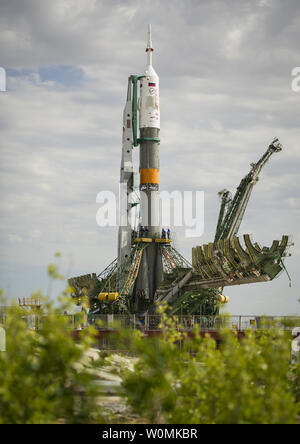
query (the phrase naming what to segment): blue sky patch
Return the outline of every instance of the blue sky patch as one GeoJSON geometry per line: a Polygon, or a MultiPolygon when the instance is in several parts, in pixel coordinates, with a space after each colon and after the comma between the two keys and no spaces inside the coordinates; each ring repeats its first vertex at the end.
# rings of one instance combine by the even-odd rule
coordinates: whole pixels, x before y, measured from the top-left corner
{"type": "Polygon", "coordinates": [[[57,86],[65,88],[75,88],[79,87],[83,84],[84,78],[84,73],[82,69],[74,66],[68,65],[51,65],[47,66],[39,67],[38,71],[29,69],[17,69],[7,68],[6,70],[7,78],[12,77],[29,77],[37,71],[42,82],[55,82],[57,86]]]}
{"type": "Polygon", "coordinates": [[[39,72],[41,81],[53,81],[62,86],[68,88],[72,88],[77,87],[82,85],[84,78],[84,74],[82,69],[73,66],[67,65],[57,65],[53,66],[40,67],[39,72]]]}

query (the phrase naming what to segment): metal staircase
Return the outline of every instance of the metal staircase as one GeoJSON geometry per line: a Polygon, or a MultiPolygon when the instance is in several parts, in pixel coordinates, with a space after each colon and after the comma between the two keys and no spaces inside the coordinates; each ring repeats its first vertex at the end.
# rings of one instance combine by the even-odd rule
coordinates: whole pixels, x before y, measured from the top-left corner
{"type": "Polygon", "coordinates": [[[137,277],[142,257],[144,249],[149,245],[145,244],[144,245],[140,245],[136,248],[132,262],[128,275],[128,277],[120,293],[120,297],[125,296],[127,296],[130,292],[134,284],[137,277]]]}

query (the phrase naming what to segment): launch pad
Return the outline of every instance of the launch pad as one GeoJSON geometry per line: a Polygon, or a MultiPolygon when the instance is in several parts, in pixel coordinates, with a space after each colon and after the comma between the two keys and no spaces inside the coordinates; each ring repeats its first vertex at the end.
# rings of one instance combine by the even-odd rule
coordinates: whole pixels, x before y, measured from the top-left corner
{"type": "Polygon", "coordinates": [[[147,65],[144,75],[140,76],[133,75],[129,76],[126,102],[123,115],[122,151],[120,174],[120,182],[125,188],[125,198],[120,207],[120,223],[118,237],[118,257],[104,270],[99,274],[94,273],[69,279],[69,284],[73,289],[73,296],[79,305],[83,297],[88,297],[91,315],[129,314],[150,315],[155,313],[157,304],[167,303],[169,313],[179,313],[183,315],[201,315],[213,317],[218,316],[220,304],[226,303],[230,299],[222,294],[224,287],[274,280],[284,269],[289,277],[283,261],[288,254],[289,248],[292,244],[289,236],[283,235],[281,241],[275,239],[270,247],[261,247],[252,241],[248,234],[244,234],[242,238],[236,237],[254,186],[257,182],[261,171],[272,155],[281,151],[282,147],[278,139],[274,139],[258,162],[251,164],[251,170],[241,181],[234,196],[226,189],[220,191],[221,204],[214,241],[203,246],[195,246],[192,250],[192,265],[174,248],[170,235],[160,228],[159,199],[159,170],[160,124],[159,79],[152,65],[152,52],[151,28],[149,25],[147,50],[147,65]],[[139,201],[134,202],[129,198],[135,189],[135,174],[133,166],[132,150],[139,145],[139,201]],[[139,206],[138,226],[131,226],[129,222],[133,207],[139,206]],[[139,123],[139,138],[137,129],[139,123]]]}

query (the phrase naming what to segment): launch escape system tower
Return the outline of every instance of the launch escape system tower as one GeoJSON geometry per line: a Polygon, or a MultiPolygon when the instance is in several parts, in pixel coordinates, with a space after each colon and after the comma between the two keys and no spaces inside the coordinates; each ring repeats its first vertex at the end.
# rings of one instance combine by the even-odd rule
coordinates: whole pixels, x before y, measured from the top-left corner
{"type": "Polygon", "coordinates": [[[217,315],[220,303],[228,302],[228,298],[222,294],[223,287],[273,280],[285,267],[282,259],[287,255],[291,242],[288,236],[282,236],[281,240],[275,240],[270,248],[253,244],[248,233],[241,239],[236,237],[253,188],[263,167],[274,153],[281,151],[282,147],[278,139],[274,139],[263,156],[255,163],[251,164],[251,170],[242,180],[233,198],[227,189],[220,192],[221,204],[214,241],[206,245],[194,247],[192,251],[192,265],[172,246],[172,240],[161,234],[159,211],[159,161],[160,127],[159,78],[152,65],[152,56],[151,25],[148,26],[148,41],[146,50],[147,64],[144,75],[139,76],[131,75],[128,79],[127,97],[123,117],[123,127],[120,181],[125,197],[121,202],[118,241],[118,257],[103,271],[99,274],[94,273],[68,279],[73,289],[73,296],[79,305],[83,295],[88,297],[92,314],[136,313],[140,314],[153,313],[157,305],[163,301],[168,304],[170,313],[217,315]],[[135,188],[132,150],[139,145],[139,201],[133,201],[130,197],[135,188]],[[140,218],[135,228],[128,223],[133,207],[139,207],[140,218]]]}

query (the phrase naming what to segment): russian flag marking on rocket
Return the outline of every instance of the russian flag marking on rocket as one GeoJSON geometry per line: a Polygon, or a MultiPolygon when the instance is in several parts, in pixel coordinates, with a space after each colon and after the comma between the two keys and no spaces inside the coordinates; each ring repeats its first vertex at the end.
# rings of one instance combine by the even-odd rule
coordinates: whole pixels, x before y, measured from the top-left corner
{"type": "Polygon", "coordinates": [[[157,86],[156,85],[156,83],[150,82],[149,81],[148,86],[153,87],[157,86]]]}

